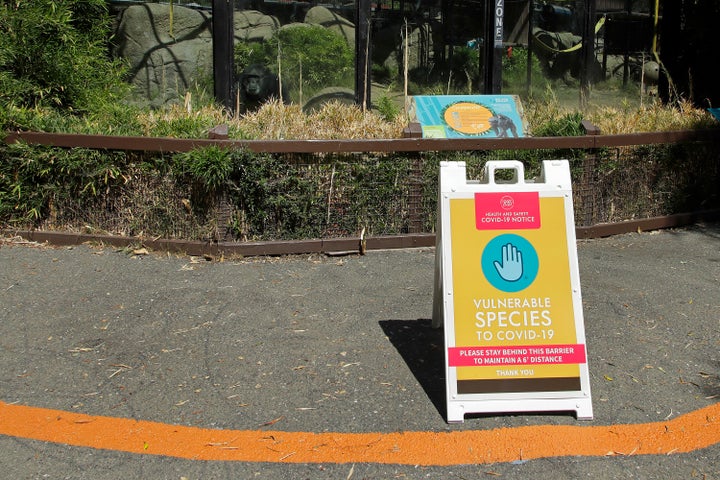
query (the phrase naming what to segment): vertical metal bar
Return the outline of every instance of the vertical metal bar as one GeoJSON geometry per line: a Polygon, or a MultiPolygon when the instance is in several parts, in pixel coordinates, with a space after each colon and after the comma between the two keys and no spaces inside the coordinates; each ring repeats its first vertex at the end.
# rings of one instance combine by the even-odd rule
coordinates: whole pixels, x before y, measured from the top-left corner
{"type": "Polygon", "coordinates": [[[497,94],[501,93],[502,87],[502,61],[504,50],[503,45],[505,0],[486,0],[485,18],[484,53],[485,51],[484,66],[484,94],[497,94]]]}
{"type": "Polygon", "coordinates": [[[232,96],[233,72],[233,39],[234,35],[233,18],[233,0],[212,0],[212,30],[213,52],[214,95],[217,102],[232,111],[234,104],[232,96]]]}
{"type": "Polygon", "coordinates": [[[585,0],[585,8],[583,14],[582,46],[581,53],[580,88],[580,107],[582,111],[587,107],[589,100],[590,90],[591,70],[596,60],[594,51],[595,35],[596,0],[585,0]]]}
{"type": "Polygon", "coordinates": [[[371,5],[369,0],[356,0],[356,27],[355,52],[355,95],[356,103],[364,108],[371,109],[371,82],[370,47],[371,5]]]}
{"type": "Polygon", "coordinates": [[[532,98],[532,69],[533,47],[533,36],[532,32],[533,26],[534,0],[528,0],[528,22],[527,53],[527,61],[526,84],[526,94],[528,98],[532,98]]]}

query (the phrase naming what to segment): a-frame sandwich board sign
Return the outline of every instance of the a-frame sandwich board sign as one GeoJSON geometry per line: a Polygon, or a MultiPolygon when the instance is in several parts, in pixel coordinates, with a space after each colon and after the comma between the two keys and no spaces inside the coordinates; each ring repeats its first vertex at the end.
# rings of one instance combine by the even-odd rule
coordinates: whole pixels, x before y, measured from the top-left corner
{"type": "Polygon", "coordinates": [[[525,180],[523,163],[516,161],[488,161],[482,179],[477,181],[466,179],[466,162],[440,162],[438,216],[433,323],[436,328],[444,325],[447,422],[463,422],[466,413],[575,412],[577,419],[590,420],[593,416],[586,350],[569,165],[566,160],[543,161],[541,174],[533,180],[525,180]]]}

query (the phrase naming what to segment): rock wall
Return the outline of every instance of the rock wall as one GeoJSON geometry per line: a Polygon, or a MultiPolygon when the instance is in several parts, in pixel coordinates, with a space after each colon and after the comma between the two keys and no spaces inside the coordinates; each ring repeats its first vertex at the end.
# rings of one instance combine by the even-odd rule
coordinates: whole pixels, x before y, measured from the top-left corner
{"type": "Polygon", "coordinates": [[[329,29],[342,36],[347,42],[351,49],[355,49],[355,27],[352,22],[322,6],[316,6],[309,9],[305,16],[304,23],[318,25],[322,26],[329,29]]]}
{"type": "MultiPolygon", "coordinates": [[[[115,24],[114,39],[114,54],[127,62],[130,68],[130,81],[137,91],[138,100],[153,107],[182,101],[186,93],[197,87],[211,93],[213,89],[212,16],[210,12],[176,5],[171,8],[168,4],[147,3],[130,6],[119,11],[115,24]]],[[[268,15],[256,10],[234,11],[234,35],[236,41],[268,41],[278,29],[310,24],[323,26],[341,35],[351,48],[355,48],[355,26],[348,20],[327,8],[315,5],[302,15],[302,23],[289,23],[283,26],[276,16],[268,15]]],[[[390,26],[374,33],[373,60],[385,66],[396,75],[402,72],[402,39],[397,26],[390,26]]],[[[426,66],[432,61],[434,39],[432,30],[427,24],[410,32],[408,43],[410,69],[426,66]]]]}
{"type": "MultiPolygon", "coordinates": [[[[212,18],[208,12],[175,5],[171,11],[169,5],[149,3],[141,5],[133,5],[121,11],[116,20],[113,54],[126,60],[130,68],[130,82],[135,88],[140,98],[155,107],[180,101],[196,84],[208,84],[212,92],[213,55],[212,50],[212,18]]],[[[257,11],[247,10],[234,13],[235,35],[236,40],[251,41],[268,40],[280,26],[277,19],[257,11]]]]}

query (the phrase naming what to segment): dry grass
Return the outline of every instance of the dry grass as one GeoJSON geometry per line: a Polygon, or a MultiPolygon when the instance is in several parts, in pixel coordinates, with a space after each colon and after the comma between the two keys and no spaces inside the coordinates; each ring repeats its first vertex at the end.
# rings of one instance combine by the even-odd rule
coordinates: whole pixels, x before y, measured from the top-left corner
{"type": "Polygon", "coordinates": [[[295,140],[322,139],[400,138],[407,123],[402,117],[389,123],[374,111],[363,111],[359,107],[338,102],[330,102],[317,111],[308,114],[304,113],[299,105],[292,104],[286,105],[278,101],[269,101],[256,111],[235,117],[229,116],[221,107],[205,106],[195,109],[188,105],[174,105],[158,111],[150,111],[139,119],[144,135],[178,136],[192,134],[193,129],[204,131],[221,124],[227,124],[231,139],[263,139],[270,140],[291,139],[295,140]],[[170,131],[174,127],[179,129],[174,135],[170,131]]]}
{"type": "MultiPolygon", "coordinates": [[[[208,129],[227,122],[227,115],[222,109],[212,106],[204,106],[196,110],[188,106],[184,106],[175,104],[162,109],[145,111],[138,116],[138,122],[143,130],[142,134],[148,136],[158,136],[158,131],[172,129],[172,125],[176,125],[179,123],[195,123],[208,129]]],[[[175,136],[168,132],[167,132],[168,136],[175,136]]]]}
{"type": "Polygon", "coordinates": [[[603,134],[617,134],[707,128],[716,122],[706,110],[697,108],[687,101],[680,101],[676,106],[670,107],[657,102],[638,108],[629,108],[625,106],[617,107],[601,107],[589,112],[586,116],[594,125],[598,126],[603,134]]]}
{"type": "MultiPolygon", "coordinates": [[[[408,124],[404,114],[390,122],[374,111],[364,111],[356,106],[333,102],[314,112],[306,115],[298,105],[285,105],[279,102],[268,102],[257,111],[231,118],[220,108],[207,106],[194,110],[186,105],[169,107],[161,111],[151,111],[138,120],[147,136],[203,136],[211,127],[227,123],[230,137],[236,139],[299,140],[322,139],[384,139],[401,138],[403,129],[408,124]],[[177,125],[186,127],[185,131],[172,131],[177,125]]],[[[659,101],[639,108],[622,104],[617,107],[596,107],[584,113],[583,117],[599,127],[603,134],[616,134],[701,128],[708,128],[717,123],[706,110],[697,108],[688,102],[680,102],[675,106],[662,105],[659,101]]],[[[523,107],[530,133],[536,126],[572,113],[574,111],[560,106],[555,101],[529,102],[523,107]]]]}
{"type": "Polygon", "coordinates": [[[400,119],[393,122],[386,121],[374,111],[362,111],[359,107],[333,102],[326,104],[320,110],[306,115],[298,105],[284,105],[278,102],[268,102],[257,111],[249,113],[229,122],[230,130],[241,132],[243,137],[263,139],[355,139],[378,138],[400,138],[406,122],[400,119]]]}
{"type": "MultiPolygon", "coordinates": [[[[650,102],[642,106],[632,106],[625,102],[620,102],[619,106],[593,106],[583,113],[582,118],[589,121],[600,128],[601,133],[606,135],[707,128],[717,127],[717,121],[704,109],[697,108],[690,102],[682,100],[673,105],[664,105],[660,101],[650,102]]],[[[560,105],[556,100],[550,100],[526,102],[523,107],[531,133],[533,128],[569,115],[578,111],[560,105]]]]}

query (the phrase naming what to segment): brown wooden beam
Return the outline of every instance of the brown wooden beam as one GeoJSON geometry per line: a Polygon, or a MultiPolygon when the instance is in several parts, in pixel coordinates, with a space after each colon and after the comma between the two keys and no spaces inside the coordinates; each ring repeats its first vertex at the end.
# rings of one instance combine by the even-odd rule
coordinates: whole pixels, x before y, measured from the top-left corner
{"type": "Polygon", "coordinates": [[[70,148],[85,148],[117,150],[161,152],[186,152],[194,149],[213,145],[231,148],[241,148],[260,153],[329,153],[455,151],[500,150],[555,149],[581,148],[586,149],[640,145],[678,143],[698,141],[720,141],[720,129],[707,129],[640,133],[616,135],[589,135],[570,137],[475,138],[446,139],[411,138],[395,139],[343,140],[251,140],[247,141],[216,139],[185,139],[154,137],[138,137],[32,132],[7,132],[4,141],[9,144],[21,141],[31,144],[70,148]]]}
{"type": "MultiPolygon", "coordinates": [[[[216,256],[276,256],[298,254],[359,254],[365,251],[411,248],[426,248],[435,246],[436,236],[430,233],[371,237],[365,238],[365,245],[361,249],[361,237],[353,237],[283,241],[251,242],[222,242],[216,243],[170,239],[149,239],[138,237],[129,237],[49,231],[25,230],[6,230],[1,231],[4,236],[19,236],[29,241],[58,246],[67,246],[93,243],[121,248],[136,246],[143,246],[151,250],[199,256],[205,255],[216,256]]],[[[635,220],[576,228],[576,238],[581,239],[591,239],[635,232],[684,227],[701,222],[720,220],[720,210],[708,210],[635,220]]]]}

